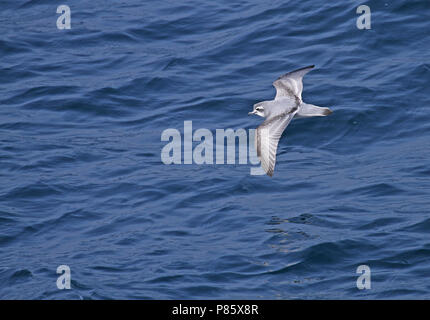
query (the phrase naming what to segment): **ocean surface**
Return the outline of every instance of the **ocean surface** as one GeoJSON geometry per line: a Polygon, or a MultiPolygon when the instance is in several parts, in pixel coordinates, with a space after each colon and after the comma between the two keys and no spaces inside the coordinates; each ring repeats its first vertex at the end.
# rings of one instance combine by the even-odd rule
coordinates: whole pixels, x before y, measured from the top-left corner
{"type": "Polygon", "coordinates": [[[396,1],[165,1],[1,0],[0,11],[0,299],[430,299],[430,0],[396,1]],[[274,177],[250,175],[251,164],[183,164],[164,164],[160,154],[168,142],[160,138],[165,129],[176,129],[184,140],[184,121],[192,121],[193,133],[198,129],[256,129],[262,118],[247,116],[256,102],[273,99],[275,91],[271,84],[280,74],[315,63],[316,68],[304,78],[303,101],[333,109],[329,117],[293,120],[280,140],[274,177]],[[371,8],[371,29],[357,29],[357,6],[364,4],[371,8]],[[367,265],[371,272],[371,289],[357,289],[357,266],[367,265]],[[71,29],[57,29],[58,5],[70,5],[71,29]],[[57,288],[57,267],[67,265],[71,273],[71,290],[57,288]]]}

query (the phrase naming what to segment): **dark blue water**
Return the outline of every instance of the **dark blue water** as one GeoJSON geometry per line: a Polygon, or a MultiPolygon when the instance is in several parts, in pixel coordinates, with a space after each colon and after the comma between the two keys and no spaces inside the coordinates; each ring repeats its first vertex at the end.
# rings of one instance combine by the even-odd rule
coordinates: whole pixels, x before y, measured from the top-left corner
{"type": "Polygon", "coordinates": [[[430,298],[430,104],[430,1],[401,1],[245,1],[58,1],[44,0],[22,1],[0,1],[0,299],[174,299],[248,298],[257,299],[367,299],[430,298]],[[262,119],[247,116],[254,103],[274,98],[272,83],[280,74],[315,63],[316,68],[304,78],[304,101],[333,109],[330,117],[293,120],[280,141],[274,178],[250,175],[250,165],[173,165],[164,165],[159,155],[167,142],[160,141],[162,132],[171,127],[183,132],[184,121],[193,121],[193,129],[256,128],[262,119]],[[56,8],[63,3],[71,7],[71,30],[58,30],[56,8]],[[58,265],[71,267],[72,289],[59,291],[56,285],[58,265]],[[356,7],[366,3],[372,11],[370,30],[358,30],[356,7]],[[371,290],[357,290],[357,266],[365,264],[371,269],[371,290]]]}

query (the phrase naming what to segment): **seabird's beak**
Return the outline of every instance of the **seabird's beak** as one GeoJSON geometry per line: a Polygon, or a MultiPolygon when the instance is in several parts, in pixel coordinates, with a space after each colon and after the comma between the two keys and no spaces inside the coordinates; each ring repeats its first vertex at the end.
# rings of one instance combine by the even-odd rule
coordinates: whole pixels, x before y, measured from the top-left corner
{"type": "Polygon", "coordinates": [[[248,113],[248,115],[252,115],[256,113],[255,109],[254,111],[248,113]]]}

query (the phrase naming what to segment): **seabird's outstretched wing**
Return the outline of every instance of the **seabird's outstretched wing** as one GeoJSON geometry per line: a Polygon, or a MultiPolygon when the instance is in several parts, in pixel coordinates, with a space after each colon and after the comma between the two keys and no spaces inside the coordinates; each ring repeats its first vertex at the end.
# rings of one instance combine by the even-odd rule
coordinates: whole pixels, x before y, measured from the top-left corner
{"type": "Polygon", "coordinates": [[[277,89],[275,100],[281,97],[289,96],[294,98],[298,98],[301,102],[302,98],[302,94],[303,86],[302,80],[304,75],[314,68],[314,64],[310,66],[306,67],[287,73],[283,75],[273,82],[273,86],[277,89]]]}
{"type": "Polygon", "coordinates": [[[255,147],[257,151],[257,155],[261,161],[261,165],[265,172],[270,176],[272,176],[274,171],[276,160],[276,155],[278,143],[281,137],[283,132],[290,122],[294,116],[298,109],[294,109],[289,111],[268,119],[267,119],[257,128],[255,136],[255,147]]]}

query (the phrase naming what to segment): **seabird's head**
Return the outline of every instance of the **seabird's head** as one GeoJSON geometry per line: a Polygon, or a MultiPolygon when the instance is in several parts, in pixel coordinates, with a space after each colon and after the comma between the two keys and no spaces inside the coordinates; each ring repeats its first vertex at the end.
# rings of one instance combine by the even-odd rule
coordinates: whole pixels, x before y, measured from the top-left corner
{"type": "Polygon", "coordinates": [[[254,104],[253,109],[253,111],[248,113],[248,115],[254,114],[259,116],[261,117],[265,117],[264,112],[264,105],[263,107],[264,102],[259,102],[261,103],[254,104]]]}

